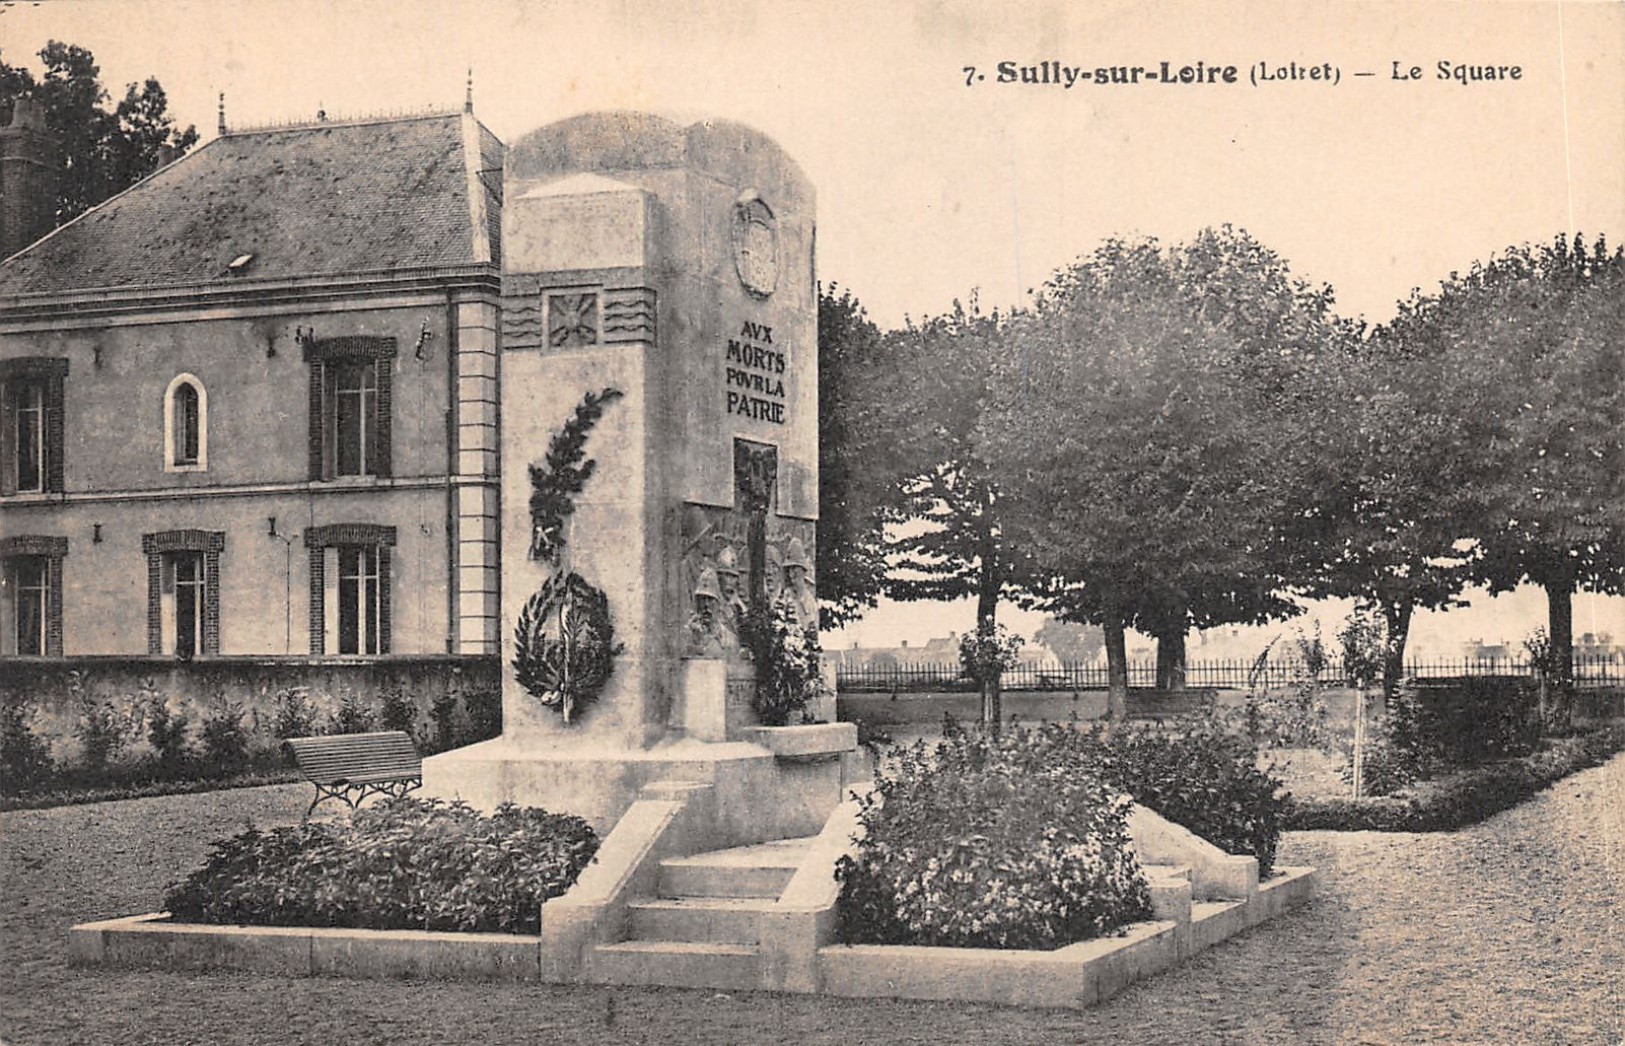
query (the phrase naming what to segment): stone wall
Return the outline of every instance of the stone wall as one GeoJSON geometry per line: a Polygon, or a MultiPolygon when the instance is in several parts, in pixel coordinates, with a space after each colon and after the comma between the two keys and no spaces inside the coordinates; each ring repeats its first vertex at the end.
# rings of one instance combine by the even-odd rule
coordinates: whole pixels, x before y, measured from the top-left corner
{"type": "Polygon", "coordinates": [[[279,745],[276,728],[280,705],[298,688],[308,700],[316,733],[330,732],[346,695],[380,730],[384,698],[397,688],[415,710],[414,732],[421,750],[435,748],[434,703],[449,694],[459,697],[454,715],[460,745],[493,736],[500,730],[499,667],[496,658],[439,656],[344,660],[289,658],[218,658],[182,663],[170,658],[101,657],[0,661],[0,702],[27,704],[32,732],[50,743],[55,760],[72,763],[81,751],[76,735],[83,699],[109,702],[131,740],[121,757],[129,761],[152,751],[146,740],[146,707],[154,697],[162,699],[171,713],[187,716],[194,744],[204,724],[224,703],[241,709],[251,751],[274,751],[279,745]]]}

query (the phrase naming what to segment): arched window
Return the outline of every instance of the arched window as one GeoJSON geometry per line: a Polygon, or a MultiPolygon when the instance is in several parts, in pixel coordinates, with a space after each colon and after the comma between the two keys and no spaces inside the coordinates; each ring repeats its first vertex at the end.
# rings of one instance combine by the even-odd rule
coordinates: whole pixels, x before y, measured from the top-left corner
{"type": "Polygon", "coordinates": [[[189,374],[180,374],[170,384],[165,395],[165,470],[173,472],[206,470],[207,465],[207,394],[200,380],[189,374]]]}

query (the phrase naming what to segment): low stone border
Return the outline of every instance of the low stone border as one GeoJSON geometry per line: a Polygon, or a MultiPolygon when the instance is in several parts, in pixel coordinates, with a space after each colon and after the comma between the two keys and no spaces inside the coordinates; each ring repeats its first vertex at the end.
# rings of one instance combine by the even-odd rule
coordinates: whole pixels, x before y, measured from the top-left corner
{"type": "Polygon", "coordinates": [[[1131,925],[1119,936],[1099,938],[1048,952],[961,948],[866,945],[831,945],[818,950],[823,991],[832,995],[964,1001],[1025,1006],[1082,1008],[1098,1004],[1132,983],[1163,971],[1193,954],[1311,899],[1318,875],[1313,868],[1282,868],[1247,900],[1191,903],[1188,920],[1167,919],[1131,925]]]}
{"type": "MultiPolygon", "coordinates": [[[[1026,1006],[1083,1007],[1093,1005],[1205,948],[1309,900],[1316,887],[1314,868],[1284,868],[1247,900],[1191,903],[1189,921],[1162,920],[1129,926],[1122,935],[1083,942],[1050,952],[872,945],[830,945],[817,949],[817,984],[795,979],[786,987],[841,996],[950,1000],[1026,1006]]],[[[178,924],[158,913],[77,925],[69,931],[69,955],[71,964],[171,969],[234,970],[293,976],[529,982],[557,979],[543,976],[544,938],[521,935],[178,924]]]]}
{"type": "Polygon", "coordinates": [[[293,976],[339,976],[372,979],[412,978],[487,981],[537,981],[541,979],[541,938],[535,936],[394,930],[202,925],[173,923],[164,912],[78,925],[69,930],[70,964],[169,969],[234,970],[293,976]]]}

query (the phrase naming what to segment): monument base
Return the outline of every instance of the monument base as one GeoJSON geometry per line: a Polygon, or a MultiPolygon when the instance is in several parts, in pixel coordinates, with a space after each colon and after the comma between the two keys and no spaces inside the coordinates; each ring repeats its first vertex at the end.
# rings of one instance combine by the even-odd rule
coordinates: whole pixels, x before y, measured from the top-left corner
{"type": "Polygon", "coordinates": [[[686,738],[641,751],[605,748],[541,749],[503,737],[424,759],[422,795],[461,800],[486,812],[505,802],[582,816],[602,838],[611,831],[645,786],[668,781],[710,785],[704,800],[714,808],[697,822],[706,825],[705,838],[691,841],[696,849],[712,849],[816,834],[841,799],[843,784],[866,771],[856,747],[856,730],[849,723],[820,726],[822,757],[808,758],[805,744],[780,754],[763,744],[744,742],[709,743],[686,738]]]}

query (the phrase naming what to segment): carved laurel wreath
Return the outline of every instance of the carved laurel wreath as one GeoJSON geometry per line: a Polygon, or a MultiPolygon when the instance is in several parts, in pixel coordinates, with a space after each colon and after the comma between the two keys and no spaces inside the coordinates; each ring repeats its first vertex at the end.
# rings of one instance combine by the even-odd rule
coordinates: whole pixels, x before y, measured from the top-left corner
{"type": "Polygon", "coordinates": [[[614,658],[625,648],[615,641],[613,622],[606,594],[574,572],[555,574],[525,603],[516,626],[514,666],[518,683],[544,705],[558,710],[567,724],[579,711],[596,700],[613,672],[614,658]]]}
{"type": "Polygon", "coordinates": [[[615,641],[613,621],[606,594],[566,566],[566,524],[574,510],[574,499],[595,471],[596,461],[585,457],[586,438],[607,405],[622,396],[618,389],[606,388],[597,394],[589,392],[562,429],[551,438],[544,463],[530,466],[532,541],[529,557],[551,568],[549,579],[525,603],[516,626],[513,665],[519,685],[544,705],[556,709],[567,724],[596,700],[613,672],[613,660],[624,648],[615,641]]]}

